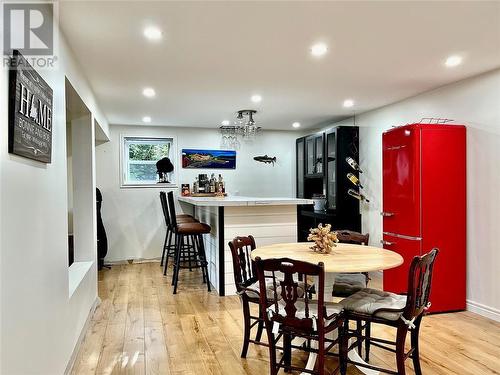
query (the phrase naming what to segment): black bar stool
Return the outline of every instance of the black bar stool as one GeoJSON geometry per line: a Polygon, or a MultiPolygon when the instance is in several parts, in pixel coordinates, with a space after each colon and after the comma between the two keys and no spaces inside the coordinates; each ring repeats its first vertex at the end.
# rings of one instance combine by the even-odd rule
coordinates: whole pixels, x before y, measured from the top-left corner
{"type": "MultiPolygon", "coordinates": [[[[168,192],[168,205],[173,232],[175,236],[176,249],[175,254],[174,273],[172,281],[174,288],[173,293],[176,295],[180,268],[186,269],[201,268],[203,277],[203,282],[207,284],[208,291],[211,292],[208,270],[208,263],[206,257],[203,239],[203,234],[207,234],[211,232],[211,227],[204,223],[197,222],[181,223],[177,221],[173,192],[168,192]],[[187,257],[189,265],[182,264],[182,252],[188,252],[187,257]],[[191,237],[192,244],[188,243],[191,237]],[[194,259],[194,264],[190,261],[194,259]],[[190,256],[194,253],[194,257],[190,256]]],[[[184,259],[187,259],[185,254],[184,259]]]]}
{"type": "MultiPolygon", "coordinates": [[[[163,262],[165,261],[164,274],[165,276],[168,268],[168,261],[170,257],[174,257],[176,247],[175,240],[173,237],[173,228],[168,207],[167,198],[166,193],[162,191],[160,194],[160,200],[165,221],[166,227],[166,233],[162,252],[162,256],[160,266],[163,266],[163,262]]],[[[198,222],[190,215],[181,214],[183,215],[176,215],[177,222],[180,223],[198,222]]]]}

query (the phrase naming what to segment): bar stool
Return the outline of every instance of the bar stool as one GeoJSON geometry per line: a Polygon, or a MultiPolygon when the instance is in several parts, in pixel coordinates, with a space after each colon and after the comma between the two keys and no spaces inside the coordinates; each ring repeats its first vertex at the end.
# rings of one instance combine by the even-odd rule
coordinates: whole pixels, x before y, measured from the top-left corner
{"type": "Polygon", "coordinates": [[[211,227],[205,223],[195,222],[181,223],[177,221],[173,192],[168,192],[168,205],[173,232],[175,236],[176,249],[175,254],[174,273],[172,283],[174,287],[173,294],[177,293],[178,280],[179,276],[179,272],[181,268],[186,269],[201,268],[203,277],[203,282],[207,284],[209,293],[211,290],[208,272],[208,263],[206,259],[205,249],[203,239],[203,234],[207,234],[211,232],[211,227]],[[187,258],[189,262],[188,267],[182,264],[182,251],[188,251],[187,258]],[[189,237],[192,241],[192,245],[189,244],[189,237]],[[194,266],[191,262],[191,259],[195,261],[194,266]]]}
{"type": "MultiPolygon", "coordinates": [[[[166,194],[163,190],[160,194],[160,200],[165,221],[166,227],[166,233],[162,252],[162,256],[160,266],[163,266],[163,262],[165,261],[164,275],[166,275],[168,264],[169,257],[174,257],[175,253],[176,244],[171,242],[174,240],[173,235],[173,230],[172,223],[169,212],[166,194]]],[[[176,218],[178,223],[198,222],[190,215],[181,214],[183,215],[177,215],[176,218]]]]}

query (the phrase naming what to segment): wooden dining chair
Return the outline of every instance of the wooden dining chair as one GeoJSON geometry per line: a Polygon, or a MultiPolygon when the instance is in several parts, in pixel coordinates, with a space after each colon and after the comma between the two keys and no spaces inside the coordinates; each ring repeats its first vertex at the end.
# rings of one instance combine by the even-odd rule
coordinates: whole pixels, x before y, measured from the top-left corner
{"type": "MultiPolygon", "coordinates": [[[[253,236],[249,235],[245,237],[236,237],[228,244],[231,251],[234,276],[236,289],[242,303],[244,322],[244,332],[243,345],[241,355],[242,359],[246,357],[249,345],[251,343],[259,345],[268,346],[267,342],[262,342],[261,338],[264,326],[264,321],[259,307],[259,317],[252,316],[250,307],[252,303],[257,306],[260,304],[260,293],[255,264],[251,258],[251,251],[257,247],[253,236]],[[257,330],[255,339],[251,339],[251,329],[257,326],[257,330]]],[[[310,297],[312,292],[306,288],[304,282],[298,281],[299,294],[302,298],[307,289],[310,297]]],[[[268,293],[272,293],[271,286],[268,286],[268,293]]],[[[314,286],[311,282],[309,289],[314,286]]]]}
{"type": "MultiPolygon", "coordinates": [[[[367,287],[370,279],[368,273],[336,273],[332,292],[332,296],[339,297],[347,297],[367,287]]],[[[347,230],[337,230],[336,232],[339,243],[362,245],[368,246],[369,234],[362,234],[358,232],[347,230]]]]}
{"type": "Polygon", "coordinates": [[[408,357],[412,359],[416,375],[422,375],[419,354],[419,333],[422,319],[430,305],[429,298],[431,289],[434,263],[439,250],[435,248],[425,255],[413,259],[410,267],[408,283],[408,290],[406,295],[399,295],[374,289],[365,289],[339,302],[344,308],[346,318],[342,343],[343,363],[352,363],[356,365],[391,374],[406,375],[405,361],[408,357]],[[396,357],[397,371],[352,361],[347,358],[347,353],[364,340],[365,343],[367,362],[369,358],[370,344],[395,353],[396,357]],[[396,328],[396,341],[392,341],[371,337],[370,323],[377,323],[396,328]],[[349,330],[349,320],[361,320],[366,321],[368,325],[364,335],[355,330],[349,330]],[[405,343],[409,331],[412,343],[409,351],[405,352],[405,343]],[[355,342],[348,344],[349,338],[354,338],[355,342]]]}
{"type": "Polygon", "coordinates": [[[270,375],[276,375],[281,367],[287,372],[298,371],[321,375],[325,375],[325,360],[327,355],[337,355],[329,351],[340,342],[340,338],[329,338],[325,335],[337,329],[343,331],[343,318],[341,305],[333,303],[324,303],[324,280],[325,276],[323,263],[314,264],[295,260],[287,258],[262,260],[257,256],[256,266],[259,282],[261,315],[264,319],[269,344],[270,362],[270,375]],[[310,370],[292,364],[292,349],[299,350],[308,350],[309,346],[296,346],[292,342],[296,337],[318,342],[317,352],[318,356],[316,370],[310,370]],[[310,300],[308,293],[302,293],[298,281],[299,274],[304,281],[306,290],[308,286],[308,279],[317,278],[318,300],[310,300]],[[276,353],[277,342],[283,337],[283,355],[278,362],[276,353]],[[267,290],[271,287],[271,293],[267,290]]]}
{"type": "Polygon", "coordinates": [[[260,302],[260,297],[255,263],[251,259],[250,254],[256,247],[254,237],[250,235],[246,237],[236,237],[228,244],[231,251],[235,284],[239,296],[242,303],[244,323],[244,330],[243,345],[241,353],[241,358],[245,358],[247,354],[249,343],[267,346],[266,343],[261,342],[261,338],[264,326],[264,321],[260,313],[260,308],[258,317],[251,315],[250,304],[254,304],[258,305],[260,302]],[[254,340],[250,338],[251,329],[257,325],[257,332],[254,340]]]}

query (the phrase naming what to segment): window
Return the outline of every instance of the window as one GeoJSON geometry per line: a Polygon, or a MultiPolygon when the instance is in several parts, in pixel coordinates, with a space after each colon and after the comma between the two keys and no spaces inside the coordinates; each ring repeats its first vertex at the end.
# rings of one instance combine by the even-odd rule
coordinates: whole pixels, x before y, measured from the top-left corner
{"type": "MultiPolygon", "coordinates": [[[[156,166],[157,161],[165,157],[170,159],[175,169],[175,155],[173,138],[128,137],[123,137],[122,172],[122,186],[139,186],[152,185],[157,186],[159,179],[156,166]]],[[[168,180],[171,186],[175,186],[175,170],[168,174],[168,180]]],[[[165,184],[160,185],[165,187],[165,184]]]]}

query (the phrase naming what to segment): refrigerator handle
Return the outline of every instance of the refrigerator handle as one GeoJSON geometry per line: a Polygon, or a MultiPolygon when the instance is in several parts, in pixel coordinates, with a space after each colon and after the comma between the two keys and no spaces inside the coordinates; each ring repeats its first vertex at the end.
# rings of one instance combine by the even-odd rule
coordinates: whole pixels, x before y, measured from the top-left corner
{"type": "Polygon", "coordinates": [[[381,216],[386,217],[390,217],[394,216],[394,213],[390,212],[381,212],[381,214],[380,212],[381,216]]]}
{"type": "Polygon", "coordinates": [[[395,244],[395,242],[385,241],[387,240],[382,240],[379,242],[383,245],[390,246],[395,244]]]}

